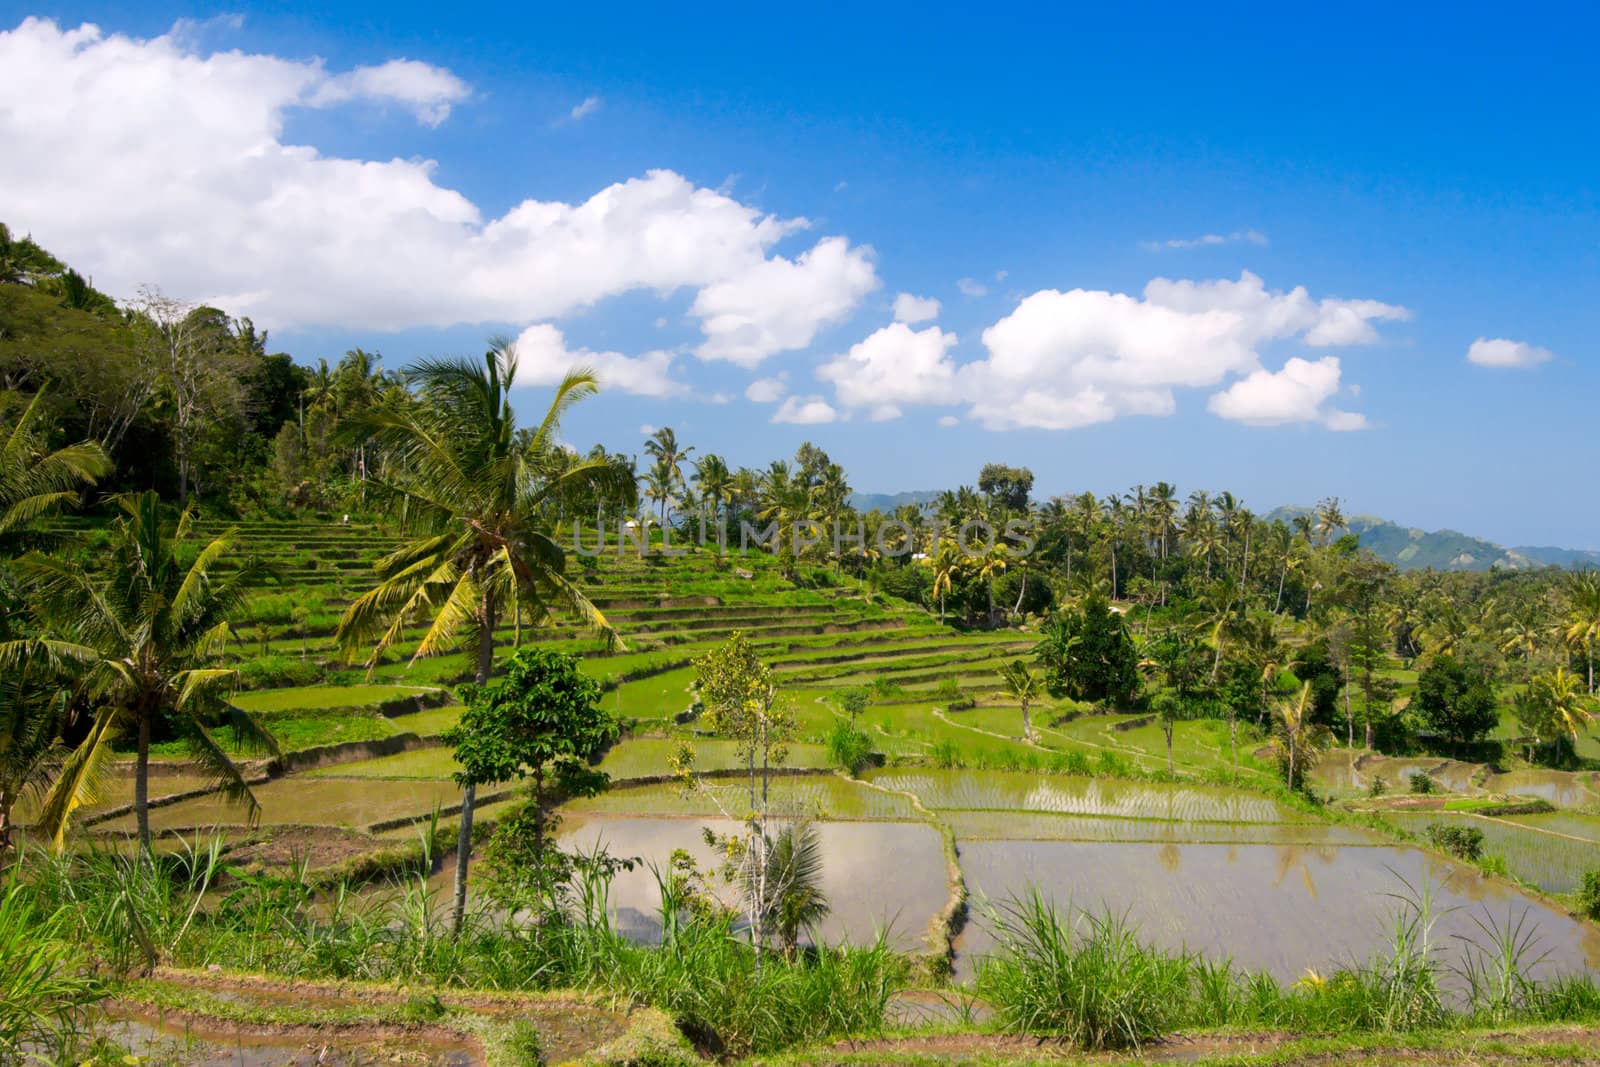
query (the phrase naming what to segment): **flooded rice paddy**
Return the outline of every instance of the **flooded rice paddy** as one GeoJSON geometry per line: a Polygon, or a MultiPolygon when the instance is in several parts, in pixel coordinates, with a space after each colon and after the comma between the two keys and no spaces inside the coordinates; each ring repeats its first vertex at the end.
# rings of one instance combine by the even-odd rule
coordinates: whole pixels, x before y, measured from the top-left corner
{"type": "MultiPolygon", "coordinates": [[[[947,898],[946,867],[939,836],[934,827],[922,822],[823,822],[815,824],[821,841],[823,858],[822,887],[832,910],[816,931],[822,941],[864,943],[885,929],[896,946],[907,951],[920,949],[930,921],[944,906],[947,898]]],[[[659,894],[651,863],[665,871],[674,850],[683,849],[694,857],[702,872],[713,870],[719,856],[704,842],[703,826],[724,834],[738,829],[735,823],[724,820],[594,817],[577,822],[563,836],[564,845],[587,852],[602,844],[612,856],[643,860],[633,871],[620,873],[611,885],[608,912],[618,931],[643,941],[660,939],[659,894]]],[[[737,906],[735,887],[714,878],[712,886],[726,903],[737,906]]]]}
{"type": "Polygon", "coordinates": [[[1563,812],[1529,816],[1495,817],[1441,811],[1384,813],[1387,819],[1409,831],[1421,835],[1430,824],[1476,828],[1484,834],[1483,853],[1503,857],[1510,872],[1548,892],[1571,892],[1581,884],[1585,871],[1600,868],[1600,817],[1563,812]]]}
{"type": "MultiPolygon", "coordinates": [[[[460,789],[449,781],[361,781],[289,776],[252,787],[260,807],[258,825],[319,825],[362,828],[396,818],[426,815],[437,807],[446,808],[460,803],[460,789]]],[[[149,813],[152,830],[194,830],[216,826],[239,827],[249,824],[249,810],[216,794],[154,809],[149,813]]],[[[133,815],[124,816],[99,824],[96,829],[114,833],[133,832],[137,827],[133,815]]]]}
{"type": "Polygon", "coordinates": [[[927,807],[938,810],[1047,812],[1109,818],[1160,820],[1178,822],[1272,823],[1304,821],[1308,819],[1265,797],[1224,788],[1177,784],[1129,782],[1024,772],[982,772],[951,770],[890,771],[875,772],[868,779],[883,787],[915,793],[927,807]]]}
{"type": "MultiPolygon", "coordinates": [[[[1462,937],[1484,937],[1472,918],[1499,925],[1524,916],[1546,957],[1535,972],[1546,976],[1583,969],[1600,970],[1600,932],[1466,867],[1446,862],[1414,848],[1286,845],[1136,844],[1090,842],[972,841],[960,843],[961,863],[975,900],[1001,901],[1035,887],[1065,908],[1124,915],[1138,926],[1142,939],[1172,949],[1186,948],[1212,958],[1228,957],[1247,969],[1268,971],[1281,981],[1294,981],[1310,967],[1324,973],[1339,966],[1365,962],[1385,945],[1399,900],[1428,889],[1436,918],[1432,940],[1444,953],[1459,956],[1462,937]]],[[[991,929],[979,906],[958,944],[957,975],[971,976],[975,958],[994,947],[991,929]]]]}

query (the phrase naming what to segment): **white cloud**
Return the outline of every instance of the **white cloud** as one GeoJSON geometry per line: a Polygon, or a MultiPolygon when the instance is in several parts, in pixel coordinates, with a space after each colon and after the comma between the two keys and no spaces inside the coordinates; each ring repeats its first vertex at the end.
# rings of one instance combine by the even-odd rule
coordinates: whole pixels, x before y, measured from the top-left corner
{"type": "Polygon", "coordinates": [[[932,325],[918,332],[902,322],[879,329],[844,353],[817,368],[817,379],[834,383],[838,405],[846,409],[869,408],[872,418],[879,421],[899,417],[901,404],[946,404],[960,401],[955,392],[956,367],[947,354],[958,338],[932,325]]]}
{"type": "Polygon", "coordinates": [[[558,384],[568,372],[577,367],[589,368],[599,377],[602,387],[639,395],[658,397],[682,396],[688,388],[669,374],[674,355],[667,351],[653,351],[634,357],[615,352],[568,348],[562,331],[550,324],[536,324],[525,328],[514,342],[519,361],[518,385],[546,386],[558,384]]]}
{"type": "Polygon", "coordinates": [[[1253,228],[1224,234],[1208,233],[1196,238],[1184,239],[1171,239],[1163,241],[1146,241],[1141,244],[1148,251],[1175,250],[1182,250],[1239,243],[1246,243],[1263,247],[1268,244],[1267,236],[1253,228]]]}
{"type": "Polygon", "coordinates": [[[754,403],[771,403],[775,402],[784,396],[787,390],[787,373],[780,373],[776,376],[755,380],[745,389],[745,397],[754,403]]]}
{"type": "Polygon", "coordinates": [[[638,429],[638,433],[644,437],[650,437],[655,433],[657,428],[652,423],[642,423],[638,429]]]}
{"type": "Polygon", "coordinates": [[[818,396],[797,397],[792,395],[786,399],[770,419],[771,423],[788,423],[802,425],[826,424],[836,421],[838,412],[822,398],[818,396]]]}
{"type": "Polygon", "coordinates": [[[997,270],[994,276],[996,282],[1003,282],[1008,278],[1009,274],[1008,270],[1000,269],[1002,270],[997,270]]]}
{"type": "Polygon", "coordinates": [[[323,80],[311,93],[308,102],[311,106],[330,106],[354,99],[386,100],[404,104],[412,110],[418,120],[430,126],[438,126],[450,115],[451,105],[469,98],[471,88],[451,72],[420,61],[395,59],[376,66],[364,66],[323,80]]]}
{"type": "Polygon", "coordinates": [[[1270,426],[1301,422],[1319,422],[1333,430],[1358,430],[1366,427],[1366,419],[1360,414],[1327,408],[1325,403],[1337,394],[1340,386],[1341,366],[1338,357],[1326,356],[1313,362],[1298,357],[1290,358],[1279,372],[1258,369],[1208,399],[1208,409],[1222,418],[1258,426],[1270,426]]]}
{"type": "Polygon", "coordinates": [[[574,122],[579,121],[596,112],[602,107],[603,102],[601,96],[589,96],[569,110],[569,119],[574,122]]]}
{"type": "Polygon", "coordinates": [[[769,257],[776,242],[807,227],[806,219],[776,217],[663,169],[614,184],[579,202],[526,200],[494,219],[461,193],[440,184],[429,160],[339,158],[283,139],[286,118],[293,110],[371,98],[403,104],[425,122],[441,120],[471,89],[452,73],[408,59],[333,73],[322,64],[236,50],[201,54],[182,35],[140,39],[30,18],[0,38],[0,189],[5,190],[7,221],[70,261],[92,266],[99,286],[122,296],[151,281],[177,296],[213,303],[272,328],[398,329],[466,323],[548,321],[633,290],[696,293],[709,354],[754,364],[767,354],[808,343],[817,328],[845,314],[877,281],[866,251],[834,236],[792,259],[769,257]]]}
{"type": "Polygon", "coordinates": [[[1548,349],[1527,343],[1501,338],[1494,339],[1478,338],[1468,347],[1467,360],[1481,366],[1497,368],[1530,368],[1553,359],[1555,354],[1548,349]]]}
{"type": "Polygon", "coordinates": [[[1250,375],[1261,369],[1259,350],[1267,344],[1296,338],[1309,345],[1368,342],[1378,337],[1370,321],[1408,318],[1406,309],[1371,300],[1312,299],[1302,286],[1286,292],[1268,291],[1259,277],[1245,271],[1238,280],[1178,281],[1157,278],[1147,285],[1142,298],[1126,294],[1084,290],[1035,292],[982,334],[989,358],[962,367],[958,375],[960,391],[972,402],[971,415],[991,428],[1035,427],[1065,430],[1135,414],[1164,415],[1176,410],[1173,388],[1214,386],[1235,375],[1250,375]]]}
{"type": "Polygon", "coordinates": [[[696,352],[702,359],[730,361],[743,366],[755,366],[771,355],[809,346],[819,327],[841,321],[879,283],[870,258],[871,248],[850,246],[844,237],[828,237],[793,261],[777,255],[736,276],[701,289],[690,312],[701,319],[706,340],[696,352]]]}
{"type": "Polygon", "coordinates": [[[941,302],[934,298],[922,298],[906,292],[901,292],[896,297],[893,304],[893,313],[895,321],[903,323],[915,323],[936,318],[941,310],[941,302]]]}
{"type": "Polygon", "coordinates": [[[958,426],[961,420],[957,416],[951,415],[946,415],[940,417],[937,421],[937,425],[942,428],[952,428],[958,426]]]}
{"type": "Polygon", "coordinates": [[[964,295],[971,297],[981,297],[987,295],[989,289],[985,285],[969,277],[963,277],[956,282],[957,289],[964,295]]]}

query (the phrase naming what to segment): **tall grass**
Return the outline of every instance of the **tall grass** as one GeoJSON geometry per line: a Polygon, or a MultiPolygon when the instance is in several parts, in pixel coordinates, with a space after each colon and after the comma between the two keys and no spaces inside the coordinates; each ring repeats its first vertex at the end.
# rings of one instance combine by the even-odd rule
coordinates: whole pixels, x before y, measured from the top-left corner
{"type": "Polygon", "coordinates": [[[279,872],[231,871],[208,844],[174,857],[140,858],[103,851],[60,860],[31,856],[32,878],[16,887],[0,911],[0,944],[28,945],[38,914],[55,915],[50,941],[71,961],[74,943],[110,971],[139,973],[158,963],[272,973],[291,977],[345,979],[490,989],[588,989],[665,1009],[703,1048],[729,1055],[770,1052],[799,1042],[881,1030],[891,996],[906,983],[907,965],[882,936],[864,946],[841,945],[757,958],[748,939],[727,916],[692,913],[667,886],[661,945],[636,944],[612,929],[606,915],[610,865],[577,861],[574,879],[535,922],[513,923],[484,909],[472,911],[459,937],[448,930],[448,904],[419,872],[378,891],[356,893],[347,884],[319,894],[302,859],[279,872]],[[221,890],[206,897],[225,873],[221,890]]]}
{"type": "Polygon", "coordinates": [[[1178,1023],[1194,989],[1195,961],[1185,954],[1169,954],[1142,944],[1125,919],[1080,913],[1076,922],[1067,921],[1052,902],[1035,891],[991,909],[989,917],[999,943],[999,951],[979,968],[978,991],[995,1006],[998,1023],[1013,1031],[1059,1038],[1086,1049],[1135,1049],[1160,1037],[1178,1023]]]}
{"type": "Polygon", "coordinates": [[[1326,1033],[1347,1032],[1405,1033],[1433,1029],[1595,1019],[1600,1016],[1600,988],[1587,974],[1537,981],[1531,976],[1546,958],[1536,941],[1527,913],[1498,922],[1475,916],[1476,933],[1456,936],[1458,950],[1451,963],[1434,938],[1435,910],[1428,891],[1408,887],[1397,899],[1385,946],[1367,961],[1324,976],[1312,971],[1285,989],[1268,974],[1237,971],[1230,960],[1210,961],[1145,945],[1125,919],[1079,913],[1070,920],[1036,892],[988,908],[984,916],[996,935],[996,953],[978,964],[978,991],[995,1008],[997,1024],[1010,1031],[1066,1041],[1085,1049],[1137,1048],[1179,1027],[1250,1027],[1326,1033]]]}
{"type": "Polygon", "coordinates": [[[59,1062],[75,1044],[85,1022],[85,1011],[104,995],[99,982],[84,972],[82,958],[70,934],[71,916],[61,910],[44,912],[25,887],[13,879],[0,897],[0,1063],[26,1062],[30,1056],[40,1062],[59,1062]]]}

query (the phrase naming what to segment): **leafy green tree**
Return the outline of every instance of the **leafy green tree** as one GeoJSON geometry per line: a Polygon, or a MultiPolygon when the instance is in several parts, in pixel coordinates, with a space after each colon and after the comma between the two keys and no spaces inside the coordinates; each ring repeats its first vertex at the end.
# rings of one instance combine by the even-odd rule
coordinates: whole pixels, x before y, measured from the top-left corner
{"type": "Polygon", "coordinates": [[[772,910],[782,886],[772,882],[769,855],[773,845],[770,783],[773,769],[786,761],[788,746],[794,738],[795,720],[792,709],[781,700],[772,673],[743,634],[735,632],[726,643],[694,661],[706,727],[735,741],[738,755],[747,762],[749,798],[741,816],[726,807],[694,772],[694,750],[687,742],[681,746],[671,761],[675,772],[686,785],[710,797],[729,818],[737,818],[746,827],[743,840],[725,839],[722,843],[744,891],[747,917],[759,961],[762,944],[771,931],[772,910]]]}
{"type": "Polygon", "coordinates": [[[1346,679],[1336,663],[1326,636],[1317,636],[1297,650],[1291,662],[1291,669],[1298,679],[1311,685],[1311,714],[1314,721],[1325,726],[1333,727],[1339,720],[1338,700],[1346,679]]]}
{"type": "Polygon", "coordinates": [[[981,469],[977,487],[993,503],[1011,512],[1026,512],[1034,480],[1033,472],[1026,467],[1012,467],[997,463],[989,463],[981,469]]]}
{"type": "Polygon", "coordinates": [[[463,769],[454,776],[459,786],[474,787],[515,780],[530,782],[531,859],[537,868],[527,873],[536,876],[544,869],[551,789],[565,796],[590,795],[605,788],[608,776],[590,766],[619,735],[617,720],[600,706],[601,694],[598,682],[582,673],[575,657],[556,651],[523,648],[506,661],[502,675],[485,685],[467,684],[459,690],[467,705],[458,724],[441,736],[463,769]]]}
{"type": "Polygon", "coordinates": [[[0,668],[15,670],[31,655],[81,670],[86,690],[101,710],[71,774],[64,774],[45,811],[45,823],[61,827],[81,794],[81,774],[105,757],[100,749],[125,729],[136,735],[135,808],[141,847],[150,849],[148,790],[149,748],[156,729],[173,729],[187,741],[191,757],[228,798],[246,804],[253,816],[259,807],[237,765],[212,732],[212,724],[225,720],[232,728],[236,744],[250,751],[278,755],[275,741],[252,717],[228,704],[222,696],[236,682],[236,671],[220,665],[224,643],[232,634],[229,621],[243,610],[245,588],[262,570],[250,559],[226,572],[220,566],[234,551],[235,536],[228,532],[195,548],[192,511],[185,510],[174,524],[167,519],[155,492],[116,498],[121,517],[113,524],[109,549],[95,558],[93,566],[33,553],[16,563],[20,579],[35,603],[45,634],[0,644],[0,668]]]}
{"type": "MultiPolygon", "coordinates": [[[[572,406],[598,391],[594,376],[581,372],[570,373],[559,386],[548,410],[532,436],[519,438],[511,399],[518,364],[513,347],[496,340],[479,363],[465,360],[424,360],[407,372],[420,391],[420,404],[371,410],[363,423],[370,440],[390,456],[395,471],[386,488],[405,502],[403,515],[419,536],[377,563],[378,585],[352,602],[339,624],[335,639],[347,659],[365,650],[369,670],[403,635],[407,622],[423,615],[431,620],[411,659],[452,651],[464,644],[472,648],[475,684],[487,684],[493,667],[495,628],[508,614],[519,628],[523,612],[540,619],[552,609],[563,609],[613,641],[616,634],[602,614],[564,574],[566,554],[551,533],[561,502],[579,493],[633,494],[632,478],[614,464],[596,461],[570,462],[559,440],[560,419],[572,406]]],[[[464,914],[475,784],[464,785],[455,881],[454,926],[459,929],[464,914]]]]}
{"type": "Polygon", "coordinates": [[[1492,673],[1487,666],[1464,662],[1452,656],[1437,656],[1419,675],[1416,693],[1411,702],[1411,709],[1426,727],[1445,738],[1455,747],[1482,739],[1498,723],[1492,673]]]}
{"type": "Polygon", "coordinates": [[[1045,687],[1053,695],[1123,707],[1133,704],[1140,690],[1137,652],[1123,619],[1101,595],[1094,594],[1084,598],[1078,607],[1057,615],[1044,627],[1040,642],[1033,648],[1034,655],[1045,671],[1045,687]]]}

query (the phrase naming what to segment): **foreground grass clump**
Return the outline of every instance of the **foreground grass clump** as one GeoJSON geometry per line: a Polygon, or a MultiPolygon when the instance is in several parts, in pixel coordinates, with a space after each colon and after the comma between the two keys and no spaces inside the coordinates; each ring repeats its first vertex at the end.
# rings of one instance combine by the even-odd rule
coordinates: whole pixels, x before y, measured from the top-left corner
{"type": "Polygon", "coordinates": [[[44,912],[22,884],[11,883],[0,898],[0,1062],[8,1062],[8,1055],[32,1049],[42,1062],[56,1062],[58,1056],[69,1053],[84,1019],[82,1012],[104,994],[99,982],[83,973],[83,961],[70,935],[70,916],[63,912],[44,912]]]}
{"type": "Polygon", "coordinates": [[[1326,977],[1312,971],[1286,989],[1267,974],[1237,972],[1229,960],[1213,961],[1147,946],[1124,919],[1080,913],[1070,920],[1036,892],[989,909],[986,918],[996,931],[997,952],[979,964],[977,990],[994,1007],[997,1024],[1007,1031],[1061,1040],[1087,1050],[1136,1049],[1180,1028],[1239,1028],[1321,1033],[1405,1034],[1514,1024],[1590,1021],[1600,1016],[1600,988],[1588,975],[1564,976],[1540,983],[1529,975],[1545,958],[1524,918],[1497,925],[1477,919],[1478,936],[1455,939],[1459,953],[1448,963],[1432,937],[1434,915],[1427,893],[1409,892],[1397,901],[1388,945],[1365,964],[1346,968],[1326,977]]]}
{"type": "Polygon", "coordinates": [[[1008,1030],[1062,1039],[1085,1049],[1139,1048],[1172,1029],[1180,1020],[1190,989],[1195,963],[1185,955],[1171,955],[1141,944],[1129,924],[1114,917],[1083,916],[1077,929],[1045,898],[1033,891],[1021,900],[1002,904],[990,914],[1001,950],[979,969],[978,993],[995,1005],[998,1021],[1008,1030]]]}
{"type": "MultiPolygon", "coordinates": [[[[610,863],[578,863],[572,880],[550,894],[536,923],[507,925],[485,910],[469,911],[458,936],[450,935],[449,904],[420,874],[396,883],[387,891],[358,894],[343,885],[319,896],[303,871],[247,874],[226,869],[219,841],[173,856],[136,858],[105,852],[57,859],[30,853],[28,881],[20,882],[0,912],[0,941],[31,945],[37,938],[36,915],[55,914],[45,944],[76,960],[75,945],[109,972],[133,975],[157,964],[265,973],[291,978],[356,980],[467,989],[537,990],[574,989],[609,993],[665,1011],[701,1048],[726,1056],[766,1053],[806,1042],[882,1031],[890,998],[906,984],[908,967],[882,937],[866,946],[831,947],[793,954],[757,953],[728,915],[691,910],[682,895],[665,886],[661,945],[632,943],[610,926],[606,908],[610,863]]],[[[65,1006],[99,997],[91,984],[77,1000],[48,993],[65,1006]]]]}

